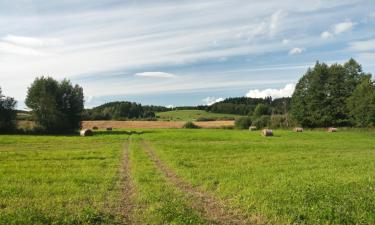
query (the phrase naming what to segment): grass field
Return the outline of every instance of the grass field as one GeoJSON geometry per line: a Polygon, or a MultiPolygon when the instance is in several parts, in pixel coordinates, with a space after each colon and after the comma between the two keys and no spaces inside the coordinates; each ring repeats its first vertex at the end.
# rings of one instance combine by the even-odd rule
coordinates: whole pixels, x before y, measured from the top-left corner
{"type": "Polygon", "coordinates": [[[155,115],[159,117],[157,119],[167,121],[165,120],[172,121],[194,121],[198,119],[199,118],[206,118],[216,120],[223,120],[234,119],[239,117],[238,115],[228,114],[213,113],[202,110],[172,110],[174,111],[160,112],[155,115]]]}
{"type": "Polygon", "coordinates": [[[108,210],[117,205],[116,196],[120,193],[115,191],[118,180],[118,175],[123,143],[127,138],[123,135],[98,135],[90,138],[70,137],[38,136],[0,136],[0,224],[96,224],[112,224],[120,220],[119,214],[114,210],[108,210]]]}
{"type": "Polygon", "coordinates": [[[266,138],[255,132],[228,130],[199,130],[157,129],[138,134],[129,135],[122,133],[107,135],[101,133],[89,138],[42,136],[0,136],[0,224],[121,224],[127,216],[131,224],[227,224],[229,220],[239,224],[375,224],[375,132],[348,131],[335,133],[312,131],[297,133],[286,131],[276,131],[274,137],[266,138]],[[123,191],[123,167],[124,144],[128,141],[129,164],[127,168],[133,188],[128,192],[123,191]]]}

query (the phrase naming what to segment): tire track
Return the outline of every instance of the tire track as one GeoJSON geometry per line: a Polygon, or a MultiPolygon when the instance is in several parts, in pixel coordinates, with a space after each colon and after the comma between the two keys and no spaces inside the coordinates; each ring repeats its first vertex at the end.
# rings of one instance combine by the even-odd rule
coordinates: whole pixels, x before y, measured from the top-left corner
{"type": "Polygon", "coordinates": [[[134,223],[133,219],[133,214],[135,207],[134,201],[136,193],[135,192],[135,188],[131,175],[130,149],[131,141],[132,141],[131,136],[130,136],[128,140],[125,142],[124,147],[124,153],[122,163],[122,167],[121,171],[122,177],[122,202],[121,206],[122,206],[121,212],[122,210],[122,215],[124,219],[124,224],[129,225],[134,223]]]}
{"type": "Polygon", "coordinates": [[[256,224],[260,222],[259,217],[253,218],[247,218],[242,214],[225,206],[222,201],[219,200],[210,194],[192,186],[191,184],[185,181],[180,178],[169,168],[159,159],[154,150],[149,143],[142,139],[142,144],[143,148],[148,155],[151,159],[156,165],[158,169],[162,172],[169,182],[171,183],[190,198],[192,199],[192,208],[196,210],[205,218],[213,224],[222,225],[237,225],[256,224]]]}

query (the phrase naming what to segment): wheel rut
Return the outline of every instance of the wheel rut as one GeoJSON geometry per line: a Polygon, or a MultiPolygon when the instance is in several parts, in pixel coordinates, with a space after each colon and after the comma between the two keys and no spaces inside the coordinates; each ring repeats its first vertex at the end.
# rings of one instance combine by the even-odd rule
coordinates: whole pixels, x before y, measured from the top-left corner
{"type": "Polygon", "coordinates": [[[253,224],[257,224],[257,219],[253,218],[248,218],[239,212],[230,208],[226,207],[224,203],[216,198],[212,195],[193,186],[176,175],[168,166],[164,164],[156,154],[154,150],[148,142],[144,140],[141,141],[143,148],[152,161],[156,164],[157,168],[163,173],[167,180],[171,183],[178,189],[184,193],[188,197],[192,199],[192,203],[191,207],[200,213],[203,218],[204,218],[212,224],[223,225],[238,225],[253,224]]]}
{"type": "Polygon", "coordinates": [[[123,155],[121,172],[122,176],[122,211],[121,209],[124,224],[129,225],[134,223],[133,213],[135,208],[134,200],[136,195],[135,188],[131,175],[131,171],[130,150],[130,146],[132,140],[130,136],[129,138],[124,144],[124,151],[123,155]]]}

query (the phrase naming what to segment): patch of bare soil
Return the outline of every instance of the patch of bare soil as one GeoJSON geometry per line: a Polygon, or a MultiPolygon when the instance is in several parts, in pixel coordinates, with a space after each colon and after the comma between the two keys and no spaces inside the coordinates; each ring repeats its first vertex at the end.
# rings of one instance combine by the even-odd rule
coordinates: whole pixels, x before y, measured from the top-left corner
{"type": "Polygon", "coordinates": [[[122,202],[121,206],[122,208],[122,214],[124,218],[124,224],[133,224],[133,214],[135,207],[134,203],[135,195],[135,190],[132,178],[131,177],[131,171],[130,154],[130,150],[131,136],[128,141],[124,144],[124,152],[121,172],[122,176],[122,202]]]}
{"type": "MultiPolygon", "coordinates": [[[[131,128],[143,128],[147,129],[158,128],[181,128],[186,123],[183,121],[82,121],[82,125],[84,129],[92,129],[93,127],[97,127],[100,129],[104,129],[108,127],[117,128],[124,128],[122,129],[131,128]]],[[[193,122],[197,125],[203,128],[219,128],[225,126],[233,126],[235,121],[205,121],[203,122],[193,122]]]]}
{"type": "Polygon", "coordinates": [[[205,218],[213,224],[224,225],[237,225],[254,224],[263,223],[258,220],[262,219],[257,217],[248,218],[239,212],[235,210],[229,208],[221,201],[217,199],[209,193],[203,191],[198,188],[194,187],[189,183],[185,181],[180,178],[159,159],[154,150],[147,142],[143,140],[142,143],[144,149],[148,155],[156,165],[160,171],[164,174],[168,181],[192,199],[192,207],[196,210],[205,218]]]}

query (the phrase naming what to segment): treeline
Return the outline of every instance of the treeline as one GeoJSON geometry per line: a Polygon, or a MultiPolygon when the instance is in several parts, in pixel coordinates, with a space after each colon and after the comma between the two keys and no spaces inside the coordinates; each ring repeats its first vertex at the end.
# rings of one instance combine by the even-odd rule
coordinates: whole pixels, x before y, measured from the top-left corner
{"type": "Polygon", "coordinates": [[[171,109],[161,106],[143,106],[137,103],[131,102],[121,101],[123,102],[113,102],[107,103],[91,109],[86,109],[83,114],[83,119],[86,120],[132,120],[136,119],[147,120],[156,120],[155,112],[161,112],[168,111],[171,109]]]}
{"type": "Polygon", "coordinates": [[[314,68],[309,69],[303,77],[299,80],[292,98],[292,116],[302,125],[308,127],[348,126],[367,127],[375,126],[375,87],[370,73],[363,72],[362,67],[354,60],[352,59],[342,65],[338,64],[334,64],[330,66],[324,63],[317,62],[314,68]]]}
{"type": "MultiPolygon", "coordinates": [[[[177,107],[177,109],[199,109],[217,113],[236,114],[245,116],[236,123],[241,124],[245,127],[249,125],[260,127],[271,127],[280,128],[300,125],[307,127],[347,126],[364,127],[375,127],[375,86],[370,73],[363,72],[362,66],[352,59],[342,65],[338,64],[329,65],[318,62],[304,74],[297,84],[292,97],[275,99],[269,97],[264,99],[258,98],[229,98],[210,106],[184,107],[177,107]]],[[[90,109],[84,110],[84,102],[83,89],[78,85],[74,85],[68,80],[57,81],[50,77],[38,77],[28,88],[25,104],[31,111],[31,116],[37,125],[34,130],[49,133],[73,132],[80,128],[82,120],[130,120],[135,119],[156,120],[155,112],[169,111],[171,109],[160,106],[144,106],[140,104],[129,102],[112,102],[90,109]]],[[[17,131],[16,122],[16,102],[13,97],[4,96],[0,87],[0,133],[7,133],[17,131]]],[[[29,119],[29,113],[23,116],[29,119]]]]}
{"type": "Polygon", "coordinates": [[[17,113],[16,106],[16,101],[12,98],[3,96],[0,88],[0,133],[69,133],[74,132],[81,128],[82,115],[84,108],[84,102],[83,89],[77,85],[72,85],[70,81],[65,79],[59,82],[50,77],[41,77],[35,79],[28,89],[25,101],[26,106],[31,109],[31,115],[32,119],[35,123],[35,127],[31,130],[23,130],[17,127],[16,118],[17,113]]]}
{"type": "Polygon", "coordinates": [[[209,108],[209,111],[241,114],[247,116],[236,121],[236,126],[240,128],[248,127],[251,125],[260,128],[264,127],[277,128],[285,128],[298,125],[311,128],[336,126],[343,127],[375,127],[375,86],[370,73],[363,72],[361,65],[351,58],[350,60],[342,65],[338,64],[328,65],[324,63],[317,62],[313,68],[309,68],[308,70],[299,81],[291,98],[277,99],[273,100],[269,98],[263,99],[237,98],[232,98],[215,104],[209,108]]]}
{"type": "Polygon", "coordinates": [[[219,113],[234,114],[248,116],[252,116],[255,110],[258,105],[263,105],[267,107],[267,111],[269,111],[269,114],[284,114],[288,113],[291,107],[291,98],[286,98],[272,99],[271,97],[263,98],[256,98],[240,97],[235,98],[228,98],[221,102],[219,102],[207,107],[206,110],[210,112],[219,113]]]}

